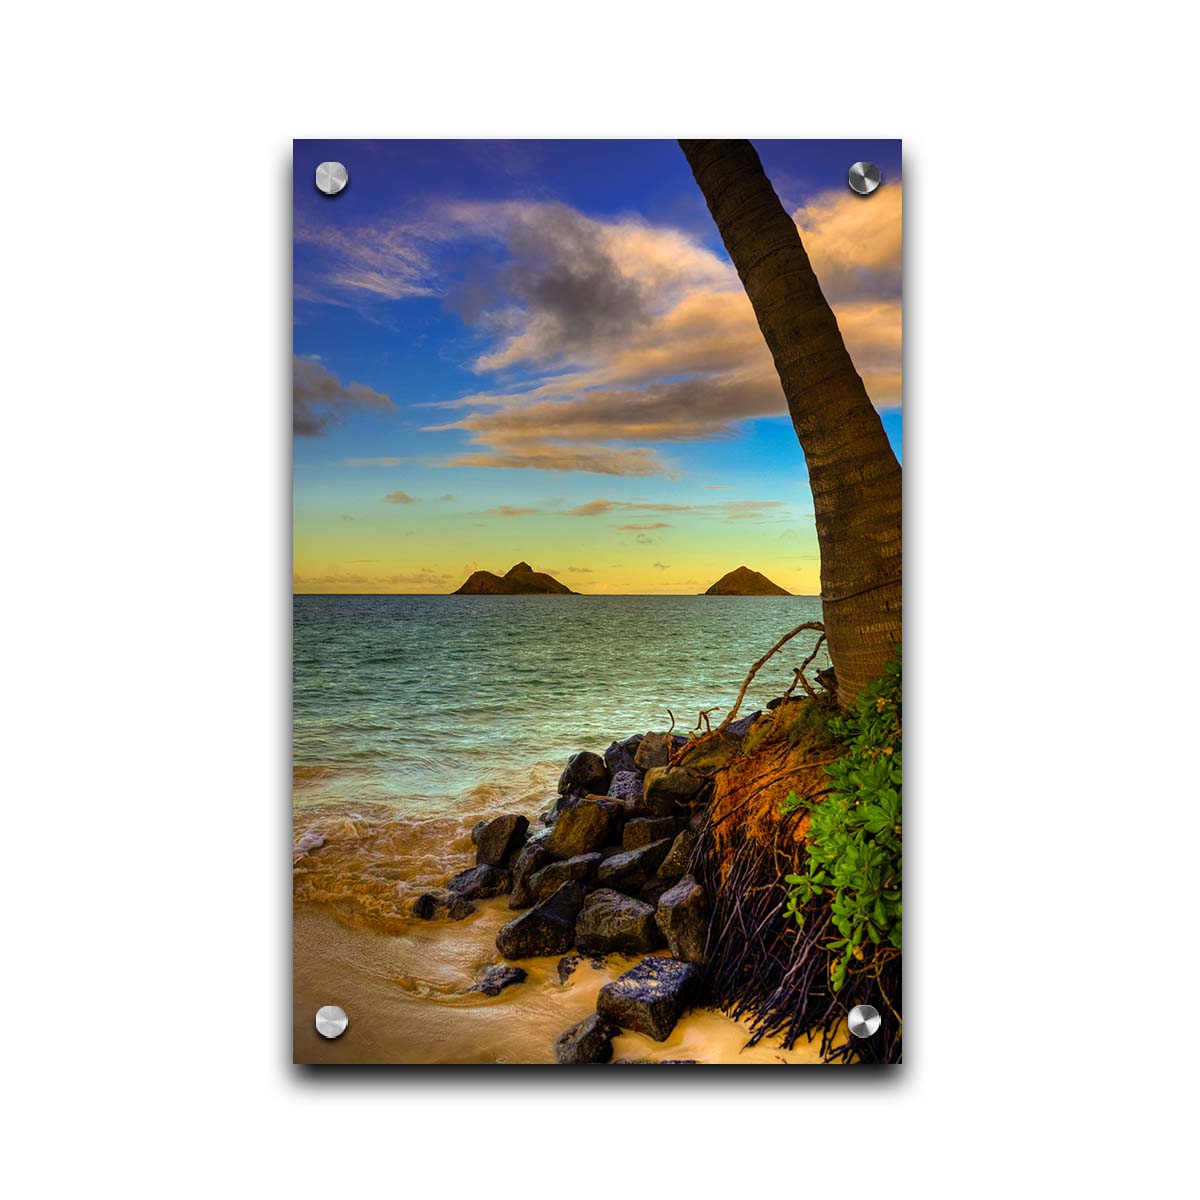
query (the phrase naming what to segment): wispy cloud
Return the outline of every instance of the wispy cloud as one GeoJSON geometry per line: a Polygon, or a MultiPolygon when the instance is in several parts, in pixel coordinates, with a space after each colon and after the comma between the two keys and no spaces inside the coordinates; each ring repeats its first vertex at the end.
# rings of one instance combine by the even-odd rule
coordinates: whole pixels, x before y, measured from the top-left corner
{"type": "Polygon", "coordinates": [[[400,221],[389,221],[353,227],[299,223],[293,233],[296,244],[314,247],[319,264],[310,276],[298,283],[298,298],[333,304],[361,303],[372,300],[392,300],[436,294],[435,271],[420,227],[400,221]]]}
{"type": "Polygon", "coordinates": [[[386,495],[384,499],[386,502],[394,504],[408,504],[415,503],[418,499],[401,490],[396,490],[386,495]]]}
{"type": "Polygon", "coordinates": [[[672,527],[666,522],[652,522],[650,523],[630,523],[614,526],[614,528],[620,531],[647,531],[672,527]]]}
{"type": "Polygon", "coordinates": [[[461,454],[449,460],[446,466],[528,468],[557,471],[578,471],[617,476],[647,476],[673,473],[668,465],[661,460],[652,448],[621,449],[600,445],[544,445],[526,442],[513,443],[496,438],[490,450],[461,454]]]}
{"type": "Polygon", "coordinates": [[[320,435],[344,416],[348,410],[363,409],[391,409],[395,406],[389,397],[360,383],[344,384],[317,360],[300,356],[293,356],[293,431],[295,435],[309,437],[320,435]]]}
{"type": "MultiPolygon", "coordinates": [[[[738,500],[699,504],[685,504],[617,501],[605,499],[598,499],[565,511],[561,515],[577,517],[603,516],[623,512],[637,513],[698,514],[731,521],[761,519],[780,515],[788,506],[786,502],[773,500],[738,500]]],[[[617,528],[638,529],[650,529],[666,527],[666,522],[642,525],[633,524],[617,528]]]]}
{"type": "Polygon", "coordinates": [[[418,461],[412,458],[404,457],[367,457],[363,458],[347,458],[342,460],[342,465],[359,468],[384,467],[393,467],[418,461]]]}
{"type": "Polygon", "coordinates": [[[518,507],[506,505],[502,505],[485,510],[484,515],[488,515],[506,518],[512,518],[536,515],[542,512],[540,508],[530,507],[518,507]]]}

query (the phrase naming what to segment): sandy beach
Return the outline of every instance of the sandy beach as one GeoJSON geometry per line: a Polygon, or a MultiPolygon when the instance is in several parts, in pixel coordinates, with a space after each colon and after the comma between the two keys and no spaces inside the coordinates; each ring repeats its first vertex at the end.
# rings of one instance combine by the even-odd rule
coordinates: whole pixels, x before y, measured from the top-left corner
{"type": "MultiPolygon", "coordinates": [[[[483,1063],[553,1064],[555,1038],[565,1029],[594,1011],[599,988],[633,965],[637,959],[611,955],[598,970],[584,956],[564,984],[557,975],[558,956],[522,960],[529,978],[491,998],[480,993],[462,994],[486,967],[499,959],[494,942],[496,931],[514,915],[504,897],[478,902],[478,911],[462,922],[413,922],[400,934],[348,927],[319,906],[298,907],[294,921],[294,1061],[300,1063],[478,1064],[483,1063]],[[350,1026],[338,1040],[328,1042],[314,1030],[313,1015],[324,1004],[337,1004],[349,1014],[350,1026]]],[[[689,1060],[712,1064],[818,1064],[818,1042],[800,1043],[790,1052],[767,1040],[750,1049],[741,1049],[750,1036],[746,1026],[714,1011],[693,1010],[684,1015],[664,1043],[627,1030],[614,1040],[614,1059],[689,1060]]]]}

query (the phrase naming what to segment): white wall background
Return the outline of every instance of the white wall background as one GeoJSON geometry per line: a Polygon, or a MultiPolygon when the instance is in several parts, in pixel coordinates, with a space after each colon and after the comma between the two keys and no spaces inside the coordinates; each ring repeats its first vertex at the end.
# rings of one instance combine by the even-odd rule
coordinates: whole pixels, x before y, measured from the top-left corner
{"type": "Polygon", "coordinates": [[[1181,1195],[1195,1049],[1196,697],[1196,146],[1182,112],[1194,98],[1183,5],[1078,3],[797,5],[672,3],[397,4],[23,5],[5,15],[3,240],[4,808],[6,1169],[16,1195],[468,1195],[475,1191],[822,1196],[1181,1195]],[[287,860],[289,159],[292,135],[457,136],[747,135],[765,137],[897,135],[906,139],[908,861],[907,1066],[889,1073],[303,1073],[289,1064],[287,860]]]}

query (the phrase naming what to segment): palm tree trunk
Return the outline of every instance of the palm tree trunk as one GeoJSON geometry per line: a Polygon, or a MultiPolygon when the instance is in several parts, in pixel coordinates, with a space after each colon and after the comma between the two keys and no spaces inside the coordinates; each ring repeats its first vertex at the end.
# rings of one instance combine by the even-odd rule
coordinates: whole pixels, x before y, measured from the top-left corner
{"type": "Polygon", "coordinates": [[[751,143],[742,139],[679,142],[750,300],[774,361],[808,468],[821,558],[821,590],[829,652],[837,674],[839,703],[850,705],[868,682],[880,676],[901,640],[901,471],[873,405],[847,351],[835,317],[823,295],[795,225],[779,201],[751,143]]]}

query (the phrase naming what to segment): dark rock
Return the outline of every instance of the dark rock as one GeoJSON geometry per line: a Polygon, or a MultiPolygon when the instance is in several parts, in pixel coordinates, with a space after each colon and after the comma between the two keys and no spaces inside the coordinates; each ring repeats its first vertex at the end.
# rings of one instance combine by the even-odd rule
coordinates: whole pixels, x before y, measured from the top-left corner
{"type": "Polygon", "coordinates": [[[532,906],[536,902],[530,887],[531,877],[547,864],[553,861],[553,857],[541,842],[531,842],[521,849],[512,867],[512,890],[509,901],[509,909],[518,910],[532,906]]]}
{"type": "Polygon", "coordinates": [[[604,753],[604,761],[614,778],[621,772],[634,772],[638,770],[635,757],[637,749],[643,739],[643,735],[638,734],[619,742],[612,742],[604,753]]]}
{"type": "Polygon", "coordinates": [[[473,827],[471,833],[471,839],[472,843],[477,845],[480,832],[485,828],[488,823],[486,819],[480,819],[473,827]]]}
{"type": "Polygon", "coordinates": [[[622,845],[624,850],[633,850],[665,838],[674,836],[676,829],[675,819],[667,816],[658,818],[635,818],[628,821],[624,827],[622,845]]]}
{"type": "Polygon", "coordinates": [[[476,840],[478,864],[498,867],[506,863],[524,844],[530,823],[525,816],[517,814],[507,814],[486,822],[482,829],[478,829],[476,840]]]}
{"type": "Polygon", "coordinates": [[[835,668],[831,667],[816,672],[815,677],[818,684],[828,692],[835,695],[838,690],[838,683],[835,668]]]}
{"type": "Polygon", "coordinates": [[[675,745],[674,739],[667,733],[648,732],[643,738],[637,748],[635,755],[635,763],[638,768],[645,771],[653,767],[665,766],[675,745]]]}
{"type": "Polygon", "coordinates": [[[603,758],[591,751],[583,751],[571,756],[559,779],[558,788],[559,795],[566,795],[571,793],[604,794],[610,782],[610,772],[603,758]]]}
{"type": "Polygon", "coordinates": [[[724,735],[735,738],[744,738],[754,723],[762,714],[761,709],[756,711],[733,722],[725,728],[724,735]]]}
{"type": "Polygon", "coordinates": [[[560,959],[557,965],[557,973],[561,984],[565,984],[567,980],[574,972],[580,961],[580,956],[576,955],[569,955],[560,959]]]}
{"type": "Polygon", "coordinates": [[[674,814],[679,807],[692,801],[708,782],[701,776],[683,767],[654,767],[647,772],[644,782],[643,804],[654,816],[668,816],[674,814]]]}
{"type": "Polygon", "coordinates": [[[657,873],[660,878],[673,879],[680,877],[690,870],[692,856],[696,840],[695,834],[689,830],[683,830],[676,837],[669,852],[660,865],[657,873]]]}
{"type": "Polygon", "coordinates": [[[469,899],[484,899],[500,895],[509,891],[511,886],[511,877],[510,872],[484,864],[461,872],[452,877],[446,885],[448,890],[469,899]]]}
{"type": "Polygon", "coordinates": [[[677,959],[695,963],[704,962],[709,923],[708,906],[705,891],[694,879],[687,877],[665,892],[660,898],[656,912],[658,926],[666,937],[672,953],[677,959]]]}
{"type": "Polygon", "coordinates": [[[657,877],[650,880],[637,891],[637,898],[656,908],[661,896],[673,886],[674,880],[657,877]]]}
{"type": "Polygon", "coordinates": [[[692,811],[687,821],[687,828],[694,833],[699,834],[707,821],[708,815],[706,808],[698,808],[692,811]]]}
{"type": "Polygon", "coordinates": [[[644,777],[643,772],[637,770],[616,772],[613,777],[608,789],[608,796],[627,810],[639,810],[642,804],[644,777]]]}
{"type": "Polygon", "coordinates": [[[497,934],[496,943],[498,950],[505,958],[514,959],[563,954],[573,946],[575,921],[584,899],[583,886],[575,881],[568,881],[561,886],[555,894],[532,909],[504,925],[497,934]]]}
{"type": "Polygon", "coordinates": [[[587,797],[562,813],[543,844],[554,858],[568,859],[597,850],[612,841],[619,819],[619,813],[616,806],[599,797],[587,797]]]}
{"type": "Polygon", "coordinates": [[[471,992],[481,992],[489,996],[497,996],[504,988],[524,981],[528,975],[523,968],[497,963],[488,967],[480,979],[466,991],[471,992]]]}
{"type": "Polygon", "coordinates": [[[616,891],[602,888],[588,895],[578,916],[575,929],[576,945],[581,952],[592,954],[623,953],[628,954],[647,953],[663,943],[654,918],[655,909],[648,904],[616,891]]]}
{"type": "Polygon", "coordinates": [[[784,704],[793,703],[797,703],[802,699],[808,698],[803,696],[791,695],[793,696],[779,696],[767,702],[767,709],[772,712],[784,704]]]}
{"type": "Polygon", "coordinates": [[[597,1014],[593,1013],[561,1034],[555,1042],[555,1055],[559,1064],[605,1063],[610,1060],[613,1052],[612,1039],[621,1031],[597,1014]]]}
{"type": "Polygon", "coordinates": [[[600,886],[624,890],[635,890],[645,884],[652,878],[671,847],[671,839],[665,838],[649,845],[615,855],[601,863],[597,872],[597,880],[600,886]]]}
{"type": "Polygon", "coordinates": [[[475,911],[475,905],[463,896],[442,889],[422,894],[414,903],[413,910],[414,916],[426,920],[445,918],[453,920],[462,920],[475,911]]]}
{"type": "Polygon", "coordinates": [[[599,992],[597,1010],[600,1016],[621,1027],[643,1033],[657,1041],[663,1041],[668,1037],[699,982],[700,969],[693,963],[653,956],[644,959],[616,980],[605,985],[599,992]]]}
{"type": "Polygon", "coordinates": [[[582,883],[590,882],[602,858],[601,853],[593,852],[559,862],[552,862],[537,871],[528,881],[528,888],[536,900],[540,901],[549,897],[567,880],[576,880],[582,883]]]}

